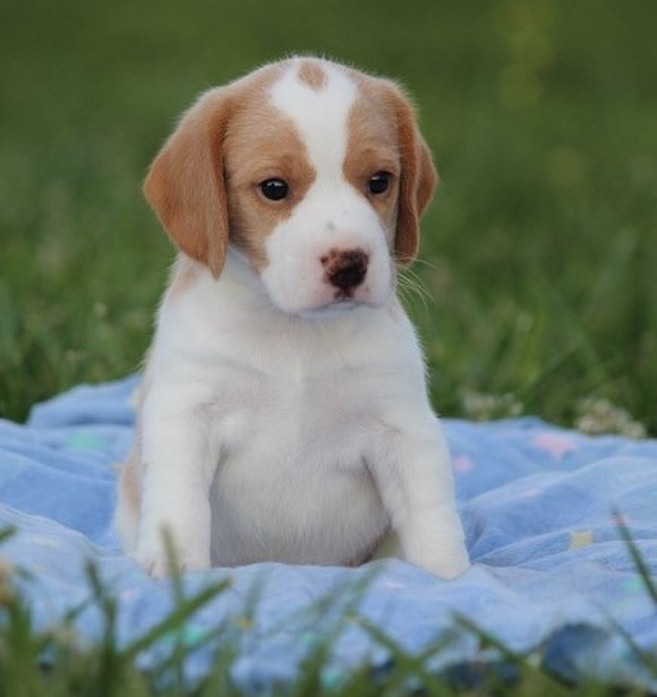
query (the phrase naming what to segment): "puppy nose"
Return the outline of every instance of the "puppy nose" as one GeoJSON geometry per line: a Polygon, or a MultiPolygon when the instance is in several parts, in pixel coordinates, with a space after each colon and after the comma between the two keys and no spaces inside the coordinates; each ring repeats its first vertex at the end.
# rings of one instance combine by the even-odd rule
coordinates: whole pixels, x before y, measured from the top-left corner
{"type": "Polygon", "coordinates": [[[355,288],[362,283],[366,275],[369,258],[367,254],[361,249],[346,250],[332,249],[328,254],[320,259],[326,271],[326,277],[329,283],[339,289],[345,291],[355,288]]]}

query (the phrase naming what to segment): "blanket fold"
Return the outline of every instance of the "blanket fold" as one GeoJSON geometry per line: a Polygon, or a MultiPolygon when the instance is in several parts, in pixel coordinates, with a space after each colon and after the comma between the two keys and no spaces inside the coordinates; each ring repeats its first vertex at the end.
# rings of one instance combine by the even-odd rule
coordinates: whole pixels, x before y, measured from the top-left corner
{"type": "MultiPolygon", "coordinates": [[[[458,497],[473,567],[454,582],[443,582],[400,560],[381,560],[357,569],[266,564],[188,574],[184,580],[186,594],[194,594],[210,582],[226,579],[229,586],[186,623],[186,639],[199,645],[186,659],[189,681],[200,679],[210,671],[217,642],[231,640],[238,650],[232,677],[254,695],[273,686],[293,682],[305,658],[330,630],[339,627],[325,678],[337,684],[363,663],[383,670],[391,654],[365,625],[371,624],[408,652],[419,653],[439,641],[445,642],[429,664],[436,671],[452,670],[491,658],[490,649],[465,622],[492,634],[511,650],[520,653],[537,652],[548,666],[570,680],[591,676],[603,680],[639,684],[657,690],[657,676],[646,668],[618,627],[644,652],[657,653],[657,611],[621,533],[620,524],[626,525],[650,573],[657,578],[657,441],[607,436],[592,437],[546,424],[535,417],[479,424],[447,419],[443,421],[452,452],[458,497]],[[221,627],[211,640],[199,641],[221,627]]],[[[111,526],[118,463],[127,454],[133,435],[133,395],[139,375],[112,383],[78,387],[35,407],[25,426],[0,420],[0,527],[13,526],[17,532],[0,547],[0,559],[30,572],[30,578],[18,582],[31,603],[38,627],[49,628],[90,598],[87,562],[94,564],[104,585],[119,599],[119,639],[127,645],[167,615],[174,603],[169,582],[150,579],[134,561],[122,554],[111,526]]],[[[94,642],[102,633],[102,619],[92,605],[79,614],[75,627],[82,641],[94,642]]],[[[167,647],[159,643],[139,657],[145,667],[157,664],[167,647]]]]}

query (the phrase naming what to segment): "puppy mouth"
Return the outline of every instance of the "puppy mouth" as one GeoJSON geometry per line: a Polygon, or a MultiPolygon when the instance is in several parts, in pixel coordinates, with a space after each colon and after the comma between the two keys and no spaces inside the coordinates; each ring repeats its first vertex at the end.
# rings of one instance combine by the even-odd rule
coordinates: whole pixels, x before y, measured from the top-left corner
{"type": "Polygon", "coordinates": [[[350,311],[359,307],[365,307],[369,306],[369,303],[357,300],[352,297],[344,297],[336,298],[334,301],[324,306],[325,309],[334,309],[338,311],[350,311]]]}
{"type": "Polygon", "coordinates": [[[290,263],[276,267],[271,265],[258,273],[260,280],[271,303],[278,310],[290,315],[319,318],[349,313],[360,308],[376,309],[385,305],[394,289],[394,267],[390,266],[389,272],[379,258],[357,248],[351,250],[330,252],[320,259],[322,267],[318,268],[310,263],[301,263],[293,258],[290,263]]]}
{"type": "Polygon", "coordinates": [[[361,309],[375,309],[385,305],[385,299],[375,300],[368,297],[360,297],[352,291],[336,291],[332,299],[325,302],[299,309],[294,313],[302,317],[317,319],[340,316],[361,309]]]}
{"type": "Polygon", "coordinates": [[[354,311],[359,308],[367,307],[367,304],[353,299],[334,300],[326,304],[299,310],[294,313],[300,317],[306,319],[318,320],[327,319],[344,315],[354,311]]]}
{"type": "Polygon", "coordinates": [[[284,311],[304,317],[320,318],[325,317],[335,317],[353,312],[360,309],[377,309],[383,307],[388,301],[390,294],[394,292],[394,283],[390,283],[384,291],[370,284],[369,279],[357,286],[338,287],[324,280],[316,282],[315,290],[308,293],[304,299],[304,293],[299,293],[292,302],[280,302],[280,298],[269,296],[275,306],[284,311]]]}
{"type": "Polygon", "coordinates": [[[337,289],[334,294],[333,300],[330,304],[352,303],[352,304],[360,302],[354,298],[354,289],[337,289]]]}

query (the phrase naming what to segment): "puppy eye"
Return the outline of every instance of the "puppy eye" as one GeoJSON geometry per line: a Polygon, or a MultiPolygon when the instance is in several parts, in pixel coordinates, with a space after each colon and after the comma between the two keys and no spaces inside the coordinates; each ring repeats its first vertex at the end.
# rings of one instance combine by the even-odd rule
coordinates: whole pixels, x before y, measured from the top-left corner
{"type": "Polygon", "coordinates": [[[392,179],[392,173],[385,171],[379,171],[370,178],[368,185],[369,192],[374,195],[379,195],[384,193],[389,189],[392,179]]]}
{"type": "Polygon", "coordinates": [[[280,201],[287,197],[289,190],[289,186],[283,179],[273,178],[264,181],[259,184],[259,188],[264,197],[272,201],[280,201]]]}

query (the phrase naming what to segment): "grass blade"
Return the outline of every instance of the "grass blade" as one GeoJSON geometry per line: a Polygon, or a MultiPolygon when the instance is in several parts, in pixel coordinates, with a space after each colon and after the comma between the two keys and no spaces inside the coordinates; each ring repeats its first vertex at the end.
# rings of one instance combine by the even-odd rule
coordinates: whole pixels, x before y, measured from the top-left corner
{"type": "Polygon", "coordinates": [[[652,578],[651,573],[628,527],[624,521],[622,514],[616,508],[613,511],[616,524],[627,547],[645,588],[656,608],[657,608],[657,585],[652,578]]]}

